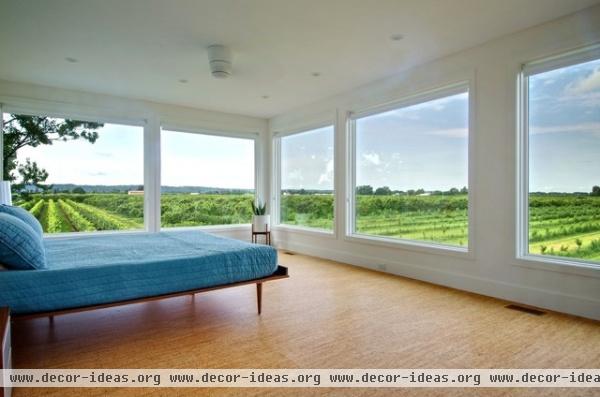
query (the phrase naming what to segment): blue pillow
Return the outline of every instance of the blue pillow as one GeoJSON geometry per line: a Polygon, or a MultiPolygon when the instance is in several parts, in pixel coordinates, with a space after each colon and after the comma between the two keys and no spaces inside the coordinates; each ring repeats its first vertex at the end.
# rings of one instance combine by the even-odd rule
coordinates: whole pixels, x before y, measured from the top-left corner
{"type": "Polygon", "coordinates": [[[6,213],[14,216],[18,218],[27,224],[41,237],[43,234],[43,230],[41,225],[39,221],[30,213],[26,210],[20,207],[6,205],[2,204],[0,207],[0,213],[6,213]]]}
{"type": "Polygon", "coordinates": [[[0,264],[10,269],[17,270],[46,269],[46,263],[45,252],[42,239],[30,226],[18,218],[6,213],[0,213],[0,264]]]}

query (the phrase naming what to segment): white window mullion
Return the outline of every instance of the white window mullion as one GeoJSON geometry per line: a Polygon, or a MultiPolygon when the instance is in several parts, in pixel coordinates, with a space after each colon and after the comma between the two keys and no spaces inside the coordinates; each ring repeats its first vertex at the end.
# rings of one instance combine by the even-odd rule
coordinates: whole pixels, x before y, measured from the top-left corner
{"type": "Polygon", "coordinates": [[[161,132],[159,120],[153,118],[146,121],[144,129],[144,218],[145,230],[149,232],[160,232],[161,210],[160,202],[161,198],[161,147],[160,140],[161,132]]]}

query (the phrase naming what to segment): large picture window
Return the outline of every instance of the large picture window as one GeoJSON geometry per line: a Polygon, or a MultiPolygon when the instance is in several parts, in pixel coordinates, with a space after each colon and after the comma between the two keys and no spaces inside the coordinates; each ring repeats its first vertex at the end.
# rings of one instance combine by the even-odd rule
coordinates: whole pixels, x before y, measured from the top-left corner
{"type": "Polygon", "coordinates": [[[529,65],[524,68],[523,89],[524,94],[523,109],[523,173],[522,222],[523,254],[556,258],[568,260],[600,262],[600,59],[582,54],[529,65]]]}
{"type": "Polygon", "coordinates": [[[250,139],[172,131],[161,131],[161,163],[162,169],[161,186],[161,227],[182,227],[215,225],[246,224],[251,222],[252,216],[251,205],[254,199],[255,185],[255,141],[250,139]]]}
{"type": "Polygon", "coordinates": [[[446,90],[394,108],[352,116],[353,168],[353,202],[351,218],[351,233],[357,236],[368,236],[387,239],[396,239],[463,247],[468,247],[468,174],[469,104],[467,87],[446,90]]]}
{"type": "Polygon", "coordinates": [[[334,220],[334,129],[332,125],[279,138],[280,172],[279,220],[281,224],[327,230],[333,230],[334,220]]]}
{"type": "Polygon", "coordinates": [[[4,176],[12,181],[13,203],[30,211],[41,223],[45,233],[58,233],[127,230],[144,229],[143,198],[144,183],[143,160],[143,127],[104,123],[86,122],[68,119],[12,114],[4,114],[4,155],[3,164],[4,176]]]}

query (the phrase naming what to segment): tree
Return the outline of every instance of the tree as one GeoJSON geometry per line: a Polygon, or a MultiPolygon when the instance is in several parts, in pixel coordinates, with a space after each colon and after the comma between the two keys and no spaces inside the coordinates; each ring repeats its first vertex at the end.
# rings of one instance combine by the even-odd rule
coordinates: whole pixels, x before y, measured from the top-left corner
{"type": "Polygon", "coordinates": [[[83,139],[93,144],[98,138],[97,128],[101,128],[104,124],[72,120],[66,120],[47,117],[18,115],[11,114],[9,119],[4,122],[4,138],[3,142],[4,156],[2,165],[4,178],[12,181],[16,180],[15,170],[24,178],[24,174],[20,170],[21,166],[30,180],[22,180],[18,185],[34,184],[44,182],[48,176],[47,172],[34,162],[28,161],[23,165],[19,165],[16,159],[18,150],[26,146],[35,147],[42,145],[51,145],[57,141],[65,141],[83,139]],[[36,176],[30,173],[36,171],[36,176]]]}
{"type": "Polygon", "coordinates": [[[356,187],[356,194],[361,195],[371,195],[373,194],[373,190],[372,186],[368,185],[362,185],[356,187]]]}
{"type": "Polygon", "coordinates": [[[17,169],[18,173],[21,177],[21,182],[15,186],[21,189],[29,185],[34,186],[39,189],[46,190],[47,188],[43,183],[48,178],[48,174],[46,170],[39,168],[35,162],[31,162],[29,158],[27,158],[25,164],[19,164],[17,169]]]}
{"type": "Polygon", "coordinates": [[[466,186],[464,187],[460,190],[460,193],[465,194],[469,193],[468,192],[468,190],[466,186]]]}
{"type": "Polygon", "coordinates": [[[87,192],[81,187],[77,187],[73,189],[72,188],[72,193],[77,194],[84,194],[87,192]]]}
{"type": "Polygon", "coordinates": [[[600,186],[596,186],[598,185],[594,186],[593,186],[591,194],[593,196],[600,196],[600,186]]]}
{"type": "Polygon", "coordinates": [[[387,186],[383,186],[376,189],[374,194],[377,195],[391,195],[392,193],[391,189],[387,186]]]}

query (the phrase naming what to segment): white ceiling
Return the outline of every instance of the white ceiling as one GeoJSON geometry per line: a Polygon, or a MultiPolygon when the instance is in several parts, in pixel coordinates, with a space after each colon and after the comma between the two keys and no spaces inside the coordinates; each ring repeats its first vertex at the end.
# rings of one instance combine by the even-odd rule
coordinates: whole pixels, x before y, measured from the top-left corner
{"type": "Polygon", "coordinates": [[[261,117],[268,117],[392,74],[412,66],[465,49],[503,35],[545,22],[596,4],[597,0],[269,0],[0,0],[0,79],[53,86],[261,117]],[[216,80],[210,76],[205,47],[216,43],[230,45],[234,58],[234,75],[228,80],[216,80]],[[402,41],[389,40],[392,34],[404,34],[402,41]],[[65,61],[66,57],[77,58],[77,64],[65,61]],[[312,77],[313,72],[321,73],[320,77],[312,77]]]}

